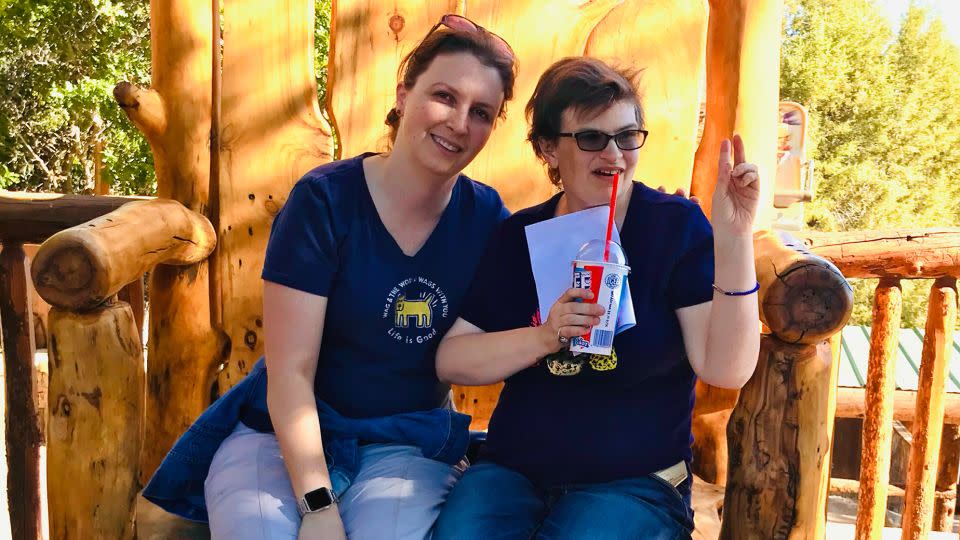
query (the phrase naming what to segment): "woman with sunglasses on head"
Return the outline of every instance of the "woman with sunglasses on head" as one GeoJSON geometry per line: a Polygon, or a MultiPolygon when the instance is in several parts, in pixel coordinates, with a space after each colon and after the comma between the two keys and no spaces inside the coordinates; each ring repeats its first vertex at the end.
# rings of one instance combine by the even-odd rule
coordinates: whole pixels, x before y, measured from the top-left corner
{"type": "Polygon", "coordinates": [[[756,291],[751,230],[759,198],[757,168],[746,162],[741,140],[733,138],[734,167],[729,163],[731,143],[723,142],[711,226],[697,204],[631,181],[646,135],[640,100],[629,76],[593,58],[568,58],[555,63],[542,76],[526,110],[531,125],[529,139],[538,157],[547,165],[550,180],[564,190],[542,204],[517,212],[505,221],[491,239],[456,322],[438,347],[437,370],[442,381],[473,386],[507,381],[490,422],[486,448],[450,493],[435,529],[435,539],[611,538],[688,538],[694,528],[690,505],[691,417],[696,377],[716,386],[738,388],[746,382],[755,368],[759,345],[756,291]],[[525,232],[525,226],[610,202],[614,174],[620,174],[615,217],[630,272],[629,283],[637,325],[615,336],[612,355],[572,355],[567,342],[598,324],[604,308],[589,302],[591,291],[569,288],[545,314],[540,314],[525,232]],[[499,269],[511,267],[511,280],[503,280],[499,269]]]}
{"type": "Polygon", "coordinates": [[[145,490],[145,496],[166,509],[193,520],[209,520],[213,538],[420,539],[427,537],[448,491],[461,474],[460,461],[467,446],[469,417],[451,411],[448,386],[436,378],[434,355],[439,338],[452,326],[480,255],[477,250],[508,213],[496,191],[460,174],[486,143],[512,92],[516,73],[514,55],[505,41],[462,17],[447,14],[402,62],[394,109],[386,116],[393,140],[389,154],[369,153],[317,167],[298,181],[274,222],[263,268],[265,356],[244,380],[219,399],[177,443],[145,490]]]}

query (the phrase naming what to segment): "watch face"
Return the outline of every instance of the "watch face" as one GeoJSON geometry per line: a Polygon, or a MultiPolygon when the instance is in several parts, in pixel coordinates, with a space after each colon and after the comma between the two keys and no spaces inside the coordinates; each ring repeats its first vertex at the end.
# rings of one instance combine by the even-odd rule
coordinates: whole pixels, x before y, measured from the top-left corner
{"type": "Polygon", "coordinates": [[[334,502],[330,489],[325,488],[321,488],[311,491],[304,495],[304,499],[306,503],[308,511],[316,511],[331,506],[334,502]]]}

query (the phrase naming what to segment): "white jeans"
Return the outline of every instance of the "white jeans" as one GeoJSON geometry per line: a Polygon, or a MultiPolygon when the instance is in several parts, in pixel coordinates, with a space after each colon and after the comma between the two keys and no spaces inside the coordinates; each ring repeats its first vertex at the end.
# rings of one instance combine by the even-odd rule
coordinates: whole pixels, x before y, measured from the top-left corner
{"type": "MultiPolygon", "coordinates": [[[[423,457],[419,449],[411,446],[375,444],[360,447],[360,470],[353,483],[341,497],[339,508],[347,535],[352,540],[427,539],[447,494],[462,473],[448,464],[423,457]]],[[[300,524],[295,498],[276,437],[271,433],[260,433],[240,423],[215,454],[205,484],[205,496],[212,539],[251,540],[296,539],[300,524]]]]}

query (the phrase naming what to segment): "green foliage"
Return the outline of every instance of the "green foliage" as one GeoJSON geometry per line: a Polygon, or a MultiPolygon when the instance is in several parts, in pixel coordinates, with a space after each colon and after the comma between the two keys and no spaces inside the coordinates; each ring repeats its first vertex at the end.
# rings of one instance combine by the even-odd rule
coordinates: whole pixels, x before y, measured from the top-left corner
{"type": "Polygon", "coordinates": [[[98,140],[102,142],[103,177],[118,193],[150,193],[154,188],[152,160],[147,144],[112,100],[112,88],[117,81],[128,80],[141,84],[149,84],[149,33],[148,2],[129,0],[11,0],[0,3],[0,107],[0,186],[11,189],[82,192],[93,188],[95,150],[98,140]]]}
{"type": "MultiPolygon", "coordinates": [[[[870,0],[787,0],[781,62],[781,97],[804,104],[809,112],[809,153],[815,160],[816,198],[807,208],[807,226],[820,230],[852,230],[960,226],[960,85],[960,50],[945,38],[942,24],[914,5],[909,8],[897,34],[870,0]]],[[[924,326],[929,282],[904,282],[904,326],[924,326]]],[[[869,325],[874,280],[853,284],[857,301],[852,323],[869,325]]]]}
{"type": "MultiPolygon", "coordinates": [[[[149,2],[141,0],[0,0],[0,189],[77,193],[92,190],[97,142],[101,141],[102,176],[116,194],[154,194],[156,189],[153,160],[148,143],[112,99],[112,88],[123,79],[146,87],[150,82],[149,2]]],[[[316,0],[315,64],[320,103],[326,98],[326,78],[332,0],[316,0]]]]}

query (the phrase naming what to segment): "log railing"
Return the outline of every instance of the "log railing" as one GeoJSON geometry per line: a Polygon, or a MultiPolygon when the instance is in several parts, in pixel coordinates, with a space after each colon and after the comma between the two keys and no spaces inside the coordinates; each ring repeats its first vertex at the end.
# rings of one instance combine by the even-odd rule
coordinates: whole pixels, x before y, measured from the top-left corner
{"type": "Polygon", "coordinates": [[[35,388],[38,382],[34,377],[34,359],[36,347],[32,299],[33,285],[30,277],[30,262],[23,245],[40,243],[59,231],[82,223],[116,209],[135,199],[116,197],[96,197],[0,191],[0,321],[2,325],[5,378],[5,416],[8,475],[6,482],[12,538],[41,538],[40,505],[40,448],[43,443],[43,425],[34,396],[46,389],[35,388]]]}
{"type": "Polygon", "coordinates": [[[8,498],[13,538],[41,538],[39,448],[42,443],[41,424],[34,401],[33,358],[35,351],[30,299],[32,286],[52,307],[48,325],[50,369],[48,398],[47,469],[50,531],[53,538],[69,537],[76,532],[100,538],[132,538],[140,456],[144,438],[143,416],[145,387],[142,339],[143,305],[143,273],[158,264],[190,265],[206,258],[215,246],[213,229],[205,218],[172,201],[159,199],[3,193],[0,197],[0,314],[2,318],[7,396],[8,498]],[[44,242],[31,263],[24,254],[23,244],[44,242]]]}
{"type": "Polygon", "coordinates": [[[939,530],[952,530],[952,514],[956,496],[959,453],[957,425],[960,421],[960,400],[944,393],[957,317],[956,277],[960,274],[960,229],[925,229],[854,233],[806,233],[803,240],[810,251],[831,260],[848,278],[880,278],[875,293],[866,388],[862,391],[841,389],[838,416],[862,417],[864,421],[856,538],[880,538],[887,506],[892,426],[894,418],[912,421],[912,437],[906,484],[902,538],[925,538],[934,526],[939,530]],[[902,279],[932,279],[917,392],[895,391],[893,378],[902,308],[900,284],[902,279]]]}

